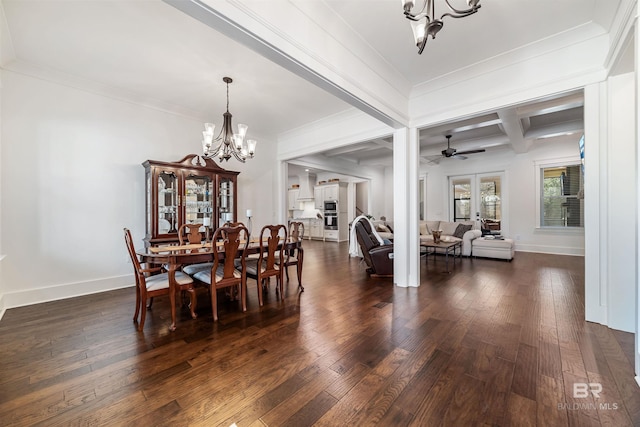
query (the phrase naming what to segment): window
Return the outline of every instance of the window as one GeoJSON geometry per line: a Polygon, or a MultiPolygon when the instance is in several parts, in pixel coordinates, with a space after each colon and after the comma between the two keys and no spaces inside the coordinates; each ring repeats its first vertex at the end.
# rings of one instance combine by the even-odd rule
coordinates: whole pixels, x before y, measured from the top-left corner
{"type": "Polygon", "coordinates": [[[583,178],[580,162],[540,166],[540,205],[539,214],[540,218],[539,225],[543,227],[584,227],[583,178]]]}

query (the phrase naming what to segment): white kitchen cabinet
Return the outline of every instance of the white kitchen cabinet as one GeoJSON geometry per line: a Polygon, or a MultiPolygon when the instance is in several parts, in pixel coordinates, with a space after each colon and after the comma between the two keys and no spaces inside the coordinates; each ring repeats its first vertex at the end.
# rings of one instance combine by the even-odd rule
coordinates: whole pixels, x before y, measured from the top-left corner
{"type": "Polygon", "coordinates": [[[319,209],[317,210],[323,211],[324,207],[324,187],[322,186],[314,186],[314,199],[315,209],[319,209]]]}
{"type": "Polygon", "coordinates": [[[314,219],[310,220],[310,227],[309,234],[310,238],[315,239],[324,239],[324,225],[322,220],[317,219],[314,219]]]}
{"type": "Polygon", "coordinates": [[[323,189],[324,193],[324,200],[338,201],[339,199],[339,185],[337,184],[331,184],[329,185],[325,185],[323,189]]]}
{"type": "Polygon", "coordinates": [[[289,189],[288,192],[288,210],[294,210],[299,209],[299,205],[298,198],[300,190],[298,189],[289,189]]]}

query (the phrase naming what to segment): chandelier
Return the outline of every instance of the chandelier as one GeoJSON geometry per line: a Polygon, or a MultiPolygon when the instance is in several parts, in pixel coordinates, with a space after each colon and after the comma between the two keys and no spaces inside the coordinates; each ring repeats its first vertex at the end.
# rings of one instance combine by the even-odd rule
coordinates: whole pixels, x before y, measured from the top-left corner
{"type": "Polygon", "coordinates": [[[232,115],[229,111],[229,85],[233,80],[229,77],[224,77],[223,80],[227,86],[227,109],[223,116],[223,122],[222,129],[216,138],[214,138],[215,123],[205,123],[205,129],[203,132],[203,156],[206,158],[212,158],[216,157],[221,161],[223,160],[228,161],[232,156],[244,163],[248,157],[253,158],[257,141],[250,139],[244,142],[248,126],[244,124],[238,124],[238,132],[233,134],[232,119],[232,115]]]}
{"type": "Polygon", "coordinates": [[[435,4],[435,0],[425,0],[422,9],[416,14],[410,12],[415,5],[415,0],[403,0],[404,12],[405,17],[410,20],[419,54],[422,54],[429,36],[435,39],[436,34],[443,28],[443,19],[446,15],[455,18],[460,18],[468,16],[477,12],[480,7],[479,0],[467,0],[468,9],[462,10],[455,9],[448,0],[444,0],[450,11],[441,15],[439,19],[436,19],[435,4]]]}

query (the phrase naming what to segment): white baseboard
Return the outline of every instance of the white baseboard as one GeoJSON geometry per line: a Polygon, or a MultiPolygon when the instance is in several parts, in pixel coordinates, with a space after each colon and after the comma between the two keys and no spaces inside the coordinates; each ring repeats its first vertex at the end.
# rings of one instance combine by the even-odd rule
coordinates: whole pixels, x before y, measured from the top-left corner
{"type": "Polygon", "coordinates": [[[550,254],[559,255],[584,256],[584,248],[578,247],[549,246],[543,245],[523,244],[516,241],[515,244],[515,250],[522,252],[529,252],[550,254]]]}
{"type": "Polygon", "coordinates": [[[45,288],[31,289],[6,293],[0,297],[0,309],[4,315],[4,310],[19,307],[58,300],[70,298],[102,292],[134,286],[135,280],[133,274],[112,277],[83,282],[64,284],[45,288]]]}
{"type": "Polygon", "coordinates": [[[635,376],[635,380],[638,385],[639,387],[640,385],[640,378],[639,376],[635,376]]]}
{"type": "Polygon", "coordinates": [[[0,321],[6,311],[4,304],[4,294],[0,294],[0,321]]]}

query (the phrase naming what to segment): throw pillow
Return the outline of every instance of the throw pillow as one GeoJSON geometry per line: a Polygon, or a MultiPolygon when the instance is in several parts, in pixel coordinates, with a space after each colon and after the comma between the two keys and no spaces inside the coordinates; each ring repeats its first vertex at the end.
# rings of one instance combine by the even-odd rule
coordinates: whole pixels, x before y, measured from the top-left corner
{"type": "Polygon", "coordinates": [[[426,235],[430,234],[428,230],[427,223],[424,221],[420,221],[419,227],[420,233],[420,235],[426,235]]]}
{"type": "Polygon", "coordinates": [[[459,224],[452,236],[462,239],[464,235],[467,231],[471,230],[472,226],[473,225],[469,225],[459,224]]]}
{"type": "Polygon", "coordinates": [[[386,225],[382,224],[376,224],[376,231],[381,232],[385,232],[389,233],[390,231],[388,227],[386,225]]]}
{"type": "Polygon", "coordinates": [[[455,222],[442,221],[441,223],[440,221],[440,228],[438,229],[442,230],[442,235],[454,236],[454,234],[456,230],[459,223],[455,222]]]}

